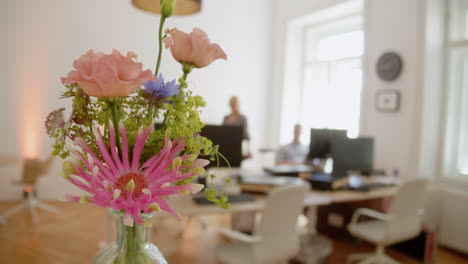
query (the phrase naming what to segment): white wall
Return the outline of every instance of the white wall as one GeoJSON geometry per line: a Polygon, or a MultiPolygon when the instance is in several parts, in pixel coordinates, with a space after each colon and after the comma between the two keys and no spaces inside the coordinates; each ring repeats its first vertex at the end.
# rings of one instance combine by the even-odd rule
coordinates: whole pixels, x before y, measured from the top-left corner
{"type": "Polygon", "coordinates": [[[420,99],[423,84],[422,80],[423,60],[423,14],[422,1],[416,0],[412,1],[400,0],[389,1],[381,0],[368,0],[365,7],[366,55],[364,66],[365,79],[363,92],[361,134],[375,137],[375,167],[385,169],[391,173],[394,169],[398,169],[402,177],[415,177],[417,173],[416,166],[419,145],[420,99]],[[385,51],[395,51],[401,55],[403,62],[403,68],[402,73],[398,79],[392,82],[386,82],[379,79],[375,72],[375,66],[379,56],[385,51]],[[383,113],[375,110],[375,95],[377,91],[386,89],[396,90],[401,93],[400,111],[396,113],[383,113]]]}
{"type": "MultiPolygon", "coordinates": [[[[18,155],[19,151],[16,132],[16,116],[17,118],[15,101],[10,98],[16,98],[17,91],[13,85],[14,78],[9,78],[12,76],[14,64],[13,55],[10,51],[13,46],[14,46],[13,39],[6,36],[11,36],[9,24],[14,18],[14,14],[11,13],[11,6],[10,2],[4,3],[2,1],[0,11],[0,29],[3,35],[1,43],[0,56],[2,59],[0,63],[0,81],[1,85],[0,108],[2,113],[0,116],[0,122],[2,130],[2,136],[0,140],[0,154],[18,155]],[[4,32],[8,33],[5,36],[4,32]]],[[[11,176],[19,173],[19,165],[15,164],[11,166],[0,167],[1,172],[0,182],[0,186],[9,186],[8,183],[11,179],[11,176]]],[[[11,196],[18,192],[11,188],[5,188],[1,187],[0,196],[11,196]]]]}
{"type": "MultiPolygon", "coordinates": [[[[46,138],[42,123],[48,112],[61,106],[71,107],[69,101],[57,99],[62,87],[59,78],[66,75],[72,68],[72,61],[91,48],[97,51],[110,52],[113,47],[124,52],[131,50],[137,53],[145,68],[154,69],[157,51],[157,25],[159,17],[145,13],[132,7],[130,1],[100,0],[42,0],[7,0],[0,3],[2,39],[1,45],[2,59],[0,63],[0,80],[2,95],[0,99],[1,122],[3,130],[0,145],[2,154],[17,155],[28,153],[45,158],[50,149],[50,143],[46,138]],[[21,146],[26,141],[26,146],[21,146]]],[[[271,22],[272,18],[268,0],[248,1],[204,0],[201,13],[192,16],[170,19],[166,27],[177,27],[189,32],[192,27],[201,27],[207,32],[211,40],[220,44],[229,56],[228,61],[217,61],[208,68],[194,71],[189,77],[189,82],[194,91],[205,98],[207,105],[202,114],[202,118],[206,123],[219,124],[228,112],[228,98],[233,95],[239,95],[242,112],[248,117],[252,141],[252,150],[257,150],[259,145],[264,145],[263,140],[266,129],[266,105],[268,89],[271,22]]],[[[40,197],[56,198],[74,188],[57,176],[61,163],[57,161],[51,176],[43,179],[39,186],[40,197]]],[[[20,178],[20,163],[12,166],[0,168],[0,199],[15,199],[21,196],[19,189],[12,186],[9,181],[20,178]]],[[[175,78],[180,75],[180,66],[172,60],[167,50],[163,58],[162,72],[168,77],[175,78]]],[[[252,161],[245,166],[253,166],[256,162],[252,161]]],[[[258,160],[259,154],[253,153],[258,160]]]]}

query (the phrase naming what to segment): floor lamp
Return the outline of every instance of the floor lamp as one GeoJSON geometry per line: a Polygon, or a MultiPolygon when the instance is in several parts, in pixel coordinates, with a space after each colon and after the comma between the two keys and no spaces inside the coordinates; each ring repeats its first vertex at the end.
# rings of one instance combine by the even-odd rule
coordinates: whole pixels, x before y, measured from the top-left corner
{"type": "Polygon", "coordinates": [[[36,159],[28,159],[24,160],[23,172],[23,176],[21,181],[18,183],[22,185],[25,195],[25,199],[19,204],[12,208],[8,210],[0,216],[0,223],[6,224],[6,219],[10,216],[18,212],[23,209],[29,209],[31,213],[33,221],[36,225],[39,221],[39,218],[36,211],[36,207],[53,213],[58,213],[58,210],[56,208],[38,200],[35,194],[35,189],[38,178],[43,175],[48,173],[52,166],[53,158],[51,157],[45,161],[41,161],[36,159]]]}

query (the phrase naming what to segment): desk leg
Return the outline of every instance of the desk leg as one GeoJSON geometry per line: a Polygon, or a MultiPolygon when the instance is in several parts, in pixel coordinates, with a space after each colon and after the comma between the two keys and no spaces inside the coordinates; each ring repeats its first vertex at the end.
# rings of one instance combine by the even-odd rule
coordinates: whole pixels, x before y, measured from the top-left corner
{"type": "Polygon", "coordinates": [[[306,217],[307,217],[309,222],[308,225],[308,230],[310,234],[316,234],[317,230],[316,228],[317,222],[317,206],[310,206],[308,207],[307,208],[306,217]]]}

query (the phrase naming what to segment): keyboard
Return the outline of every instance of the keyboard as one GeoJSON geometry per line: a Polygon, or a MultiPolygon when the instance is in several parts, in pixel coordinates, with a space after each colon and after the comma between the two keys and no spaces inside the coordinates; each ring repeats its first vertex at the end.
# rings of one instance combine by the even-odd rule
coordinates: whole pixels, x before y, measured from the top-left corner
{"type": "Polygon", "coordinates": [[[288,177],[274,176],[276,177],[268,176],[264,176],[262,177],[241,177],[240,179],[240,183],[243,184],[267,185],[272,186],[281,186],[291,184],[295,184],[303,182],[301,180],[296,178],[288,177]]]}
{"type": "Polygon", "coordinates": [[[374,190],[379,189],[390,187],[395,185],[396,184],[388,183],[366,183],[361,185],[355,186],[349,186],[349,189],[355,191],[365,192],[374,190]]]}
{"type": "Polygon", "coordinates": [[[296,177],[300,175],[298,174],[305,173],[312,173],[313,171],[312,167],[311,166],[303,165],[297,165],[293,166],[289,165],[282,165],[278,166],[270,167],[265,167],[264,170],[265,172],[270,174],[274,176],[283,176],[296,177]]]}
{"type": "MultiPolygon", "coordinates": [[[[238,194],[232,194],[228,195],[228,202],[231,203],[246,202],[255,201],[255,196],[252,195],[247,193],[242,193],[238,194]]],[[[194,197],[193,199],[196,204],[205,205],[209,205],[214,204],[214,203],[206,199],[206,197],[194,197]]]]}

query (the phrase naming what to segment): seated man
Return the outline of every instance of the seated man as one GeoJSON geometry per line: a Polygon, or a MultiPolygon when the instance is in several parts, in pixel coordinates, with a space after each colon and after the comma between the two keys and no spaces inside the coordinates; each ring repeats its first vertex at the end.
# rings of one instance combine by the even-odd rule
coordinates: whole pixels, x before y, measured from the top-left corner
{"type": "Polygon", "coordinates": [[[276,156],[276,165],[300,165],[305,163],[306,157],[308,153],[308,147],[300,143],[300,137],[302,133],[302,127],[299,123],[294,126],[294,136],[293,141],[289,144],[283,146],[277,151],[276,156]]]}

